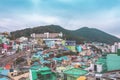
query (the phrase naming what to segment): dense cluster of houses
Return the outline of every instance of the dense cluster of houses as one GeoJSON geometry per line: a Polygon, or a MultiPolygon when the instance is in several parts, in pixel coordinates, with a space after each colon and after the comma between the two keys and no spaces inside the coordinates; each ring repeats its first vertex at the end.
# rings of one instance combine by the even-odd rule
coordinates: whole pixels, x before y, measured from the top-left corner
{"type": "MultiPolygon", "coordinates": [[[[120,64],[119,62],[120,58],[119,53],[120,55],[120,43],[115,43],[114,45],[110,45],[103,43],[96,42],[80,44],[76,44],[76,40],[63,40],[63,34],[62,32],[58,33],[51,33],[47,32],[42,34],[37,34],[33,33],[30,38],[24,37],[25,36],[16,39],[16,40],[9,40],[5,34],[0,34],[0,60],[10,57],[17,54],[24,55],[19,57],[18,56],[19,60],[16,59],[15,60],[13,59],[14,62],[10,65],[7,64],[3,65],[1,63],[0,74],[1,74],[3,78],[0,78],[0,80],[4,80],[2,79],[5,78],[5,80],[10,80],[7,78],[11,78],[15,80],[108,80],[112,79],[115,80],[119,80],[120,78],[120,64]],[[20,60],[25,60],[23,61],[20,62],[20,60]],[[20,63],[18,65],[17,62],[19,62],[20,63]],[[14,67],[11,66],[14,65],[14,67]],[[23,62],[26,61],[25,63],[23,62]]],[[[17,57],[12,57],[15,58],[17,57]]]]}

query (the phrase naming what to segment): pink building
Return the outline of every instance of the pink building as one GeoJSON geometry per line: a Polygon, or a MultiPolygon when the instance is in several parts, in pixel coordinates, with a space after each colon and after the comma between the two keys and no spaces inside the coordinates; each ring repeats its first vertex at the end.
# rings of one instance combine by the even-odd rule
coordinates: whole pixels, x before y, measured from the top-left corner
{"type": "Polygon", "coordinates": [[[4,43],[2,45],[3,49],[9,50],[8,49],[9,47],[10,46],[4,43]]]}

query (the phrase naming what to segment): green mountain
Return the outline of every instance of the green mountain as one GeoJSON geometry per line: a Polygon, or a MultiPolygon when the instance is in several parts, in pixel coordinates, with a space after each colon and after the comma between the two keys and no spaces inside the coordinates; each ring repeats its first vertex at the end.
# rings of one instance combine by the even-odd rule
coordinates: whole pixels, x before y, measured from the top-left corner
{"type": "Polygon", "coordinates": [[[81,43],[85,41],[89,41],[100,42],[111,44],[114,44],[112,43],[120,41],[120,39],[116,37],[104,32],[97,29],[93,28],[84,27],[77,30],[67,30],[57,25],[49,25],[45,26],[40,26],[33,28],[28,28],[23,30],[19,30],[12,32],[11,31],[12,37],[13,38],[17,38],[23,36],[30,37],[30,34],[35,33],[41,33],[48,32],[52,33],[57,32],[63,32],[64,34],[63,38],[69,40],[75,40],[78,42],[76,43],[81,43]]]}
{"type": "Polygon", "coordinates": [[[109,34],[97,29],[93,28],[92,28],[85,27],[81,28],[73,32],[75,34],[73,35],[78,35],[78,37],[83,37],[86,38],[84,39],[88,41],[101,42],[110,44],[114,44],[112,43],[120,41],[120,39],[114,36],[109,34]]]}

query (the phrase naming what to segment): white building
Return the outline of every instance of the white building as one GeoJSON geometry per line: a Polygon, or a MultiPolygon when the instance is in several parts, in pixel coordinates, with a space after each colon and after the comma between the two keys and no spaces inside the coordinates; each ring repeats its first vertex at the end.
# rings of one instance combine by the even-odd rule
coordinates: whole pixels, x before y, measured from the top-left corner
{"type": "Polygon", "coordinates": [[[118,42],[115,42],[114,45],[111,46],[111,51],[112,53],[116,53],[119,48],[120,50],[120,42],[116,43],[118,42]]]}
{"type": "Polygon", "coordinates": [[[62,32],[58,33],[53,33],[45,32],[47,33],[39,34],[34,34],[36,33],[31,34],[31,37],[36,38],[46,39],[47,38],[54,38],[63,37],[63,33],[62,32]]]}
{"type": "Polygon", "coordinates": [[[21,37],[18,39],[20,42],[27,41],[28,41],[28,38],[26,37],[21,37]]]}

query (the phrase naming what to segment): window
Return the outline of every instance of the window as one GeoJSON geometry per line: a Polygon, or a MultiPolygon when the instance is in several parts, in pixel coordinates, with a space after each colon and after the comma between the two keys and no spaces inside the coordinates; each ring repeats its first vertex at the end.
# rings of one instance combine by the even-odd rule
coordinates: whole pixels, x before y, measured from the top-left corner
{"type": "Polygon", "coordinates": [[[67,75],[65,73],[64,78],[64,80],[67,80],[67,75]]]}
{"type": "Polygon", "coordinates": [[[96,78],[96,80],[100,80],[100,78],[96,78]]]}
{"type": "Polygon", "coordinates": [[[46,75],[47,80],[51,79],[51,75],[49,74],[46,75]]]}
{"type": "Polygon", "coordinates": [[[44,80],[44,78],[41,74],[37,74],[38,78],[37,80],[44,80]]]}

